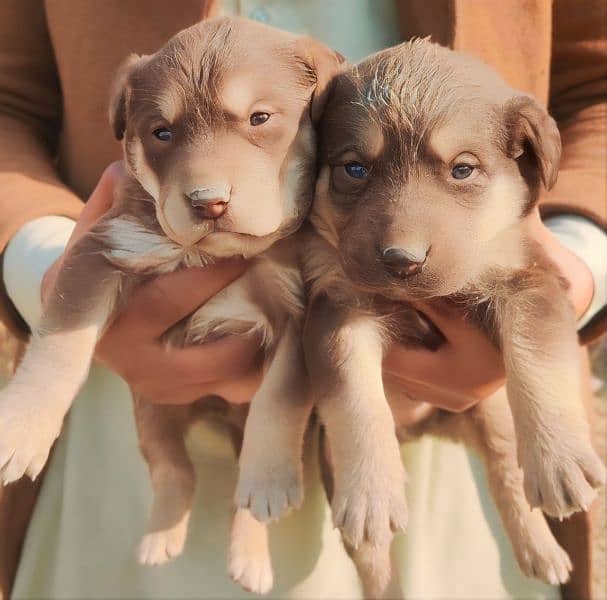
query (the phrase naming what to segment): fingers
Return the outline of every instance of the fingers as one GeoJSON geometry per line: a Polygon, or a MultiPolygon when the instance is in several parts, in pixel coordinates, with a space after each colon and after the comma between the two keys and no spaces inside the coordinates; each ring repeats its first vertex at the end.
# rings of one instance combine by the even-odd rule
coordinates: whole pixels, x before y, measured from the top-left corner
{"type": "Polygon", "coordinates": [[[147,401],[157,404],[170,404],[175,405],[188,404],[208,396],[218,396],[232,404],[249,404],[258,389],[262,379],[262,369],[256,369],[238,378],[214,383],[185,386],[177,386],[157,388],[150,386],[137,390],[147,401]]]}
{"type": "Polygon", "coordinates": [[[109,209],[112,205],[116,186],[124,174],[124,169],[122,161],[118,161],[109,165],[103,173],[95,189],[85,204],[68,242],[65,251],[62,256],[57,259],[44,275],[42,282],[40,293],[43,304],[52,288],[63,261],[65,255],[84,234],[92,228],[95,224],[109,209]]]}
{"type": "Polygon", "coordinates": [[[162,357],[158,357],[164,368],[177,374],[181,374],[186,381],[193,384],[209,384],[240,377],[252,370],[260,363],[260,344],[258,339],[251,337],[230,336],[216,341],[198,346],[193,346],[178,350],[162,351],[162,357]]]}
{"type": "Polygon", "coordinates": [[[487,397],[503,384],[505,376],[503,363],[500,352],[479,330],[470,332],[471,324],[458,324],[448,323],[448,317],[430,310],[433,317],[441,322],[442,328],[449,331],[449,341],[435,352],[396,345],[391,348],[384,361],[384,372],[415,398],[452,411],[461,411],[487,397]]]}
{"type": "Polygon", "coordinates": [[[236,380],[260,368],[262,357],[259,340],[253,336],[230,336],[206,344],[179,349],[175,348],[167,349],[160,341],[134,343],[119,337],[109,342],[102,340],[97,346],[97,358],[107,366],[118,373],[133,386],[153,389],[157,395],[166,395],[171,402],[171,392],[175,389],[187,387],[213,386],[227,380],[236,380]]]}
{"type": "MultiPolygon", "coordinates": [[[[162,404],[181,404],[188,403],[209,395],[218,395],[232,403],[249,403],[262,379],[262,361],[258,341],[253,338],[241,338],[231,337],[197,347],[169,351],[159,348],[154,351],[147,350],[142,353],[137,353],[141,359],[141,364],[130,365],[135,371],[128,372],[125,377],[135,391],[151,402],[162,404]]],[[[120,367],[125,368],[124,362],[120,367]]]]}
{"type": "Polygon", "coordinates": [[[136,289],[130,298],[128,305],[105,335],[119,334],[126,343],[137,340],[151,340],[159,337],[175,324],[191,314],[212,297],[243,274],[246,269],[246,262],[238,259],[229,259],[204,268],[185,269],[160,276],[136,289]]]}

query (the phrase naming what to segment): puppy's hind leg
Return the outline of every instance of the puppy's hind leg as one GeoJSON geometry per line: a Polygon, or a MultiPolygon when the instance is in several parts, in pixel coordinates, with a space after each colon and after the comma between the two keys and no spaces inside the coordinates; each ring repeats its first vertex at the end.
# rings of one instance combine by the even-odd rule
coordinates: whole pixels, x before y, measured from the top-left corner
{"type": "Polygon", "coordinates": [[[434,432],[457,438],[471,445],[479,452],[485,463],[490,490],[510,540],[519,565],[524,574],[554,585],[562,584],[568,581],[572,565],[567,553],[560,546],[554,537],[541,510],[531,508],[525,495],[522,470],[518,467],[516,438],[512,415],[504,389],[484,400],[469,412],[448,417],[434,428],[434,432]]]}
{"type": "Polygon", "coordinates": [[[344,540],[344,546],[348,554],[354,563],[363,586],[364,596],[368,600],[382,598],[390,582],[391,572],[390,543],[385,543],[380,546],[372,545],[367,542],[363,542],[355,549],[344,540]]]}
{"type": "Polygon", "coordinates": [[[273,586],[273,574],[269,546],[267,526],[254,518],[248,509],[237,508],[233,518],[228,560],[229,575],[246,590],[259,594],[267,594],[273,586]]]}
{"type": "Polygon", "coordinates": [[[189,422],[190,406],[163,406],[151,404],[140,398],[134,397],[136,423],[139,435],[140,448],[148,464],[153,490],[153,502],[146,533],[139,544],[137,555],[140,563],[150,565],[160,565],[181,554],[185,543],[195,486],[195,473],[185,446],[185,436],[189,422]]]}
{"type": "MultiPolygon", "coordinates": [[[[364,597],[368,599],[381,598],[385,594],[391,579],[391,559],[390,554],[391,540],[380,545],[374,545],[365,540],[355,549],[342,535],[342,542],[347,553],[352,560],[363,585],[364,597]]],[[[331,504],[334,485],[330,453],[325,434],[321,427],[319,445],[319,457],[322,479],[327,499],[331,504]]]]}

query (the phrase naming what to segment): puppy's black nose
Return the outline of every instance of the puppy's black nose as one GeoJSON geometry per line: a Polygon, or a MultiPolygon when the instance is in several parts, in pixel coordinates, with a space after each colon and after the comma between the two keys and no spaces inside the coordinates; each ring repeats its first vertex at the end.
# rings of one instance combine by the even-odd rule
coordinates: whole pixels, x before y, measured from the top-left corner
{"type": "Polygon", "coordinates": [[[396,277],[403,279],[410,277],[420,272],[426,260],[426,254],[421,260],[402,248],[396,247],[388,247],[383,250],[381,257],[382,261],[389,273],[396,277]]]}
{"type": "Polygon", "coordinates": [[[217,219],[223,215],[227,209],[230,197],[230,190],[228,186],[221,185],[212,187],[200,188],[193,190],[187,194],[192,206],[199,215],[206,219],[217,219]]]}

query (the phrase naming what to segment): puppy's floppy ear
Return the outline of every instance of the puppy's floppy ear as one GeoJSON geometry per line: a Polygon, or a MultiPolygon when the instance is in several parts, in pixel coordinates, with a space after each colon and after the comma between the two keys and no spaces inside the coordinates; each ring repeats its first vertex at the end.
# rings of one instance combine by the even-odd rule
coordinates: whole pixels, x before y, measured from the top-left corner
{"type": "Polygon", "coordinates": [[[313,123],[318,123],[327,100],[333,78],[339,70],[345,59],[341,54],[329,48],[323,44],[309,37],[301,37],[296,40],[296,54],[315,80],[315,86],[310,103],[310,113],[313,123]]]}
{"type": "Polygon", "coordinates": [[[109,110],[109,120],[116,138],[120,141],[123,137],[126,129],[126,103],[129,77],[137,67],[146,62],[149,56],[140,56],[136,54],[131,54],[119,67],[111,87],[109,110]]]}
{"type": "Polygon", "coordinates": [[[509,100],[506,105],[506,122],[509,138],[509,153],[514,158],[518,158],[525,150],[525,146],[530,146],[534,154],[544,186],[548,190],[552,188],[556,182],[561,153],[561,138],[555,121],[541,105],[532,96],[520,95],[509,100]]]}

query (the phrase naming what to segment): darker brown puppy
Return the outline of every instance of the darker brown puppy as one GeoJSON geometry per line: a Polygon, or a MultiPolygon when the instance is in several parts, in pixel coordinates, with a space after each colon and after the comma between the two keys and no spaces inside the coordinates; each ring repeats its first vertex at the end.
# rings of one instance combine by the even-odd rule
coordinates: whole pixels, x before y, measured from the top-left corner
{"type": "Polygon", "coordinates": [[[494,71],[474,59],[418,39],[377,54],[338,75],[322,121],[320,147],[321,166],[311,218],[316,233],[307,240],[305,277],[312,295],[305,339],[307,362],[329,444],[334,476],[333,510],[371,594],[380,593],[388,581],[390,532],[405,525],[404,473],[394,430],[396,426],[388,402],[401,416],[408,400],[399,390],[383,387],[381,367],[385,348],[394,341],[435,347],[441,336],[406,306],[409,300],[435,298],[458,303],[502,349],[507,374],[508,406],[499,396],[462,415],[450,417],[417,407],[418,425],[399,432],[404,436],[432,429],[474,445],[486,459],[490,484],[523,571],[555,584],[567,580],[571,563],[553,538],[537,506],[557,518],[587,509],[604,477],[604,467],[591,446],[580,396],[575,316],[557,271],[532,238],[529,215],[536,204],[542,186],[550,188],[556,180],[561,143],[555,122],[535,100],[508,87],[494,71]],[[517,456],[524,473],[524,484],[518,468],[517,456]]]}
{"type": "MultiPolygon", "coordinates": [[[[40,325],[12,382],[0,393],[0,477],[7,483],[27,474],[33,478],[41,471],[66,413],[88,371],[97,339],[120,311],[134,286],[147,278],[185,266],[203,266],[220,258],[239,256],[251,259],[247,273],[199,309],[188,321],[167,335],[167,344],[199,344],[226,335],[256,335],[263,341],[266,358],[263,381],[248,411],[221,405],[220,416],[234,426],[240,441],[247,420],[240,458],[240,473],[229,557],[230,575],[248,589],[264,593],[273,585],[266,526],[254,519],[277,518],[302,500],[301,463],[303,437],[311,407],[300,341],[303,306],[303,290],[292,237],[306,215],[312,198],[315,162],[315,125],[322,110],[325,89],[338,65],[340,57],[317,42],[242,19],[222,18],[206,21],[180,32],[154,55],[129,58],[117,78],[109,115],[116,135],[122,141],[128,175],[113,208],[66,256],[40,325]]],[[[154,406],[136,397],[135,412],[142,450],[150,469],[154,500],[147,532],[140,545],[139,558],[142,563],[159,564],[179,555],[184,547],[196,476],[183,442],[190,424],[204,412],[213,411],[218,402],[203,401],[193,406],[154,406]]]]}

